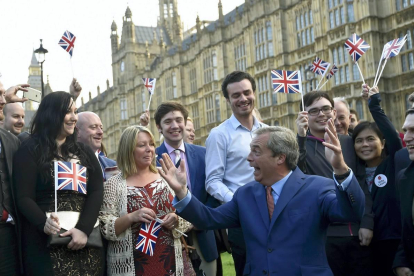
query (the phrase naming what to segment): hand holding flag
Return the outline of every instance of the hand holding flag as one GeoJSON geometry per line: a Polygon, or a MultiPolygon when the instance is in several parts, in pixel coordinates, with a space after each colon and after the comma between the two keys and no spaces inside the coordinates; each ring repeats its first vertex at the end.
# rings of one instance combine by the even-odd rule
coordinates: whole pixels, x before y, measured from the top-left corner
{"type": "Polygon", "coordinates": [[[144,86],[147,88],[150,95],[150,97],[148,105],[148,111],[150,108],[150,104],[152,97],[152,96],[154,93],[156,81],[156,78],[142,78],[143,82],[144,82],[144,86]]]}

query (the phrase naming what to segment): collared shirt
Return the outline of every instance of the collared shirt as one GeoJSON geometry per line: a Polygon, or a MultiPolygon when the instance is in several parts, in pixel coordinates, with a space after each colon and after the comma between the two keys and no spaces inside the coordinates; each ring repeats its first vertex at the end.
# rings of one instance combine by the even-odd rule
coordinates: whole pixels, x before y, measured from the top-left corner
{"type": "MultiPolygon", "coordinates": [[[[191,192],[190,172],[189,171],[188,163],[186,158],[184,142],[183,141],[178,149],[180,150],[181,163],[183,160],[185,163],[186,173],[187,181],[187,185],[191,192]]],[[[176,156],[175,152],[176,148],[174,148],[169,145],[165,140],[164,142],[165,146],[169,155],[171,159],[171,160],[175,160],[176,156]]]]}
{"type": "MultiPolygon", "coordinates": [[[[272,188],[272,196],[274,200],[274,201],[275,206],[279,198],[285,184],[288,179],[292,173],[294,171],[290,171],[285,177],[275,183],[271,186],[272,188]]],[[[266,188],[266,186],[263,187],[266,188]]]]}
{"type": "MultiPolygon", "coordinates": [[[[273,195],[275,206],[280,195],[286,182],[292,173],[292,170],[289,174],[279,181],[272,185],[272,197],[273,195]]],[[[192,196],[189,190],[187,194],[184,198],[180,200],[176,197],[175,196],[172,202],[173,206],[179,214],[190,202],[192,196]]],[[[341,184],[336,181],[335,176],[333,179],[340,190],[345,191],[346,191],[349,186],[353,176],[353,174],[352,169],[350,174],[341,184]]],[[[414,207],[414,202],[413,204],[413,209],[414,207]]]]}
{"type": "Polygon", "coordinates": [[[266,125],[259,122],[255,117],[254,120],[252,130],[246,128],[233,115],[217,127],[212,130],[206,141],[206,188],[207,192],[218,200],[225,203],[231,200],[235,191],[240,187],[254,180],[253,174],[254,170],[247,161],[247,157],[250,152],[250,144],[252,140],[254,131],[266,125]]]}

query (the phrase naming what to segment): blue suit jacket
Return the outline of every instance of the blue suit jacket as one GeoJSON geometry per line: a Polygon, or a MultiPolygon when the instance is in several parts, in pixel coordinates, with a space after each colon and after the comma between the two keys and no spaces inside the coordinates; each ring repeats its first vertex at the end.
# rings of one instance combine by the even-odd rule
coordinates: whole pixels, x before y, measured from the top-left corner
{"type": "Polygon", "coordinates": [[[247,249],[247,255],[244,275],[265,275],[298,276],[302,275],[311,276],[329,276],[333,275],[327,261],[325,250],[326,231],[330,222],[340,222],[357,221],[362,218],[364,211],[364,194],[358,182],[354,176],[345,193],[339,190],[333,180],[318,176],[306,175],[297,167],[285,184],[276,205],[270,222],[267,206],[265,189],[263,185],[254,181],[238,189],[231,201],[215,209],[209,208],[199,203],[194,196],[189,203],[178,215],[193,223],[198,229],[208,229],[242,227],[247,249]]]}
{"type": "Polygon", "coordinates": [[[104,172],[106,167],[112,167],[117,166],[116,161],[113,160],[106,157],[102,155],[98,155],[98,159],[102,169],[103,173],[104,181],[105,179],[105,174],[104,172]]]}
{"type": "MultiPolygon", "coordinates": [[[[190,178],[192,193],[199,201],[208,206],[213,207],[220,205],[217,201],[206,192],[205,185],[205,155],[206,151],[205,147],[184,143],[185,149],[186,157],[189,168],[190,178]]],[[[198,242],[204,258],[208,263],[218,258],[218,253],[214,235],[214,231],[200,230],[202,231],[196,231],[198,242]]],[[[157,159],[157,166],[160,166],[159,161],[161,158],[163,153],[168,153],[164,143],[163,143],[156,149],[157,159]]]]}

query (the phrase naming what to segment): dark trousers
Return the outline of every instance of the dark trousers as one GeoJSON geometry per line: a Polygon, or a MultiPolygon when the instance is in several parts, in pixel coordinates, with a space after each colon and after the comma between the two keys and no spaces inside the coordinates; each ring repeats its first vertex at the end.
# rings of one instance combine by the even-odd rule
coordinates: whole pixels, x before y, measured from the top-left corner
{"type": "Polygon", "coordinates": [[[392,267],[395,255],[399,245],[400,240],[382,240],[380,241],[375,241],[372,243],[374,255],[374,275],[383,276],[392,276],[396,275],[393,272],[392,267]]]}
{"type": "Polygon", "coordinates": [[[326,248],[326,252],[329,265],[332,271],[335,276],[369,276],[376,275],[373,271],[373,257],[372,246],[361,246],[358,236],[351,236],[347,237],[327,237],[326,248]]]}
{"type": "Polygon", "coordinates": [[[9,223],[0,223],[0,276],[12,276],[19,275],[18,254],[18,250],[17,239],[15,230],[15,226],[9,223]]]}
{"type": "Polygon", "coordinates": [[[230,244],[232,251],[232,255],[234,262],[236,274],[236,276],[242,276],[246,262],[246,248],[242,230],[241,228],[230,228],[232,229],[228,229],[228,240],[230,244]]]}

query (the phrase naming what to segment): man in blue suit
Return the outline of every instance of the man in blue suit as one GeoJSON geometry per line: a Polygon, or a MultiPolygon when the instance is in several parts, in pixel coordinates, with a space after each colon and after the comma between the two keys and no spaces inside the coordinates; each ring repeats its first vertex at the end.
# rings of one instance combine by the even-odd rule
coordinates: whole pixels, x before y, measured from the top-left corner
{"type": "MultiPolygon", "coordinates": [[[[184,143],[183,138],[184,131],[188,115],[188,112],[184,106],[177,102],[167,102],[162,104],[158,107],[154,117],[158,131],[164,135],[164,142],[156,149],[157,159],[164,153],[168,154],[177,166],[181,163],[185,164],[187,176],[187,184],[188,188],[197,199],[202,203],[214,208],[220,204],[205,191],[205,159],[206,149],[200,146],[184,143]]],[[[214,231],[197,230],[195,229],[189,233],[190,243],[197,244],[201,252],[197,252],[201,259],[200,269],[208,276],[215,276],[217,271],[216,259],[218,258],[218,254],[214,235],[214,231]]]]}
{"type": "Polygon", "coordinates": [[[98,115],[92,112],[82,112],[78,114],[78,120],[76,125],[78,134],[77,137],[77,141],[89,146],[94,152],[100,163],[104,179],[106,182],[105,168],[116,167],[116,162],[106,157],[102,150],[103,130],[103,126],[101,120],[98,115]]]}
{"type": "Polygon", "coordinates": [[[292,131],[283,127],[266,127],[256,130],[255,135],[250,145],[251,150],[247,160],[254,169],[254,181],[238,189],[235,193],[231,201],[215,209],[204,206],[189,192],[185,184],[186,178],[184,164],[177,170],[167,155],[163,155],[161,175],[165,178],[177,195],[173,202],[178,214],[195,225],[198,229],[210,229],[232,227],[241,227],[245,236],[247,255],[244,275],[284,275],[329,276],[333,275],[327,261],[325,250],[326,233],[329,223],[333,221],[359,221],[364,214],[364,195],[355,177],[344,161],[340,144],[331,118],[325,136],[326,156],[334,169],[334,180],[323,177],[303,174],[296,166],[299,154],[296,137],[292,131]]]}

